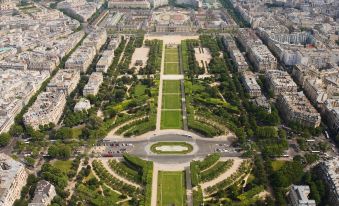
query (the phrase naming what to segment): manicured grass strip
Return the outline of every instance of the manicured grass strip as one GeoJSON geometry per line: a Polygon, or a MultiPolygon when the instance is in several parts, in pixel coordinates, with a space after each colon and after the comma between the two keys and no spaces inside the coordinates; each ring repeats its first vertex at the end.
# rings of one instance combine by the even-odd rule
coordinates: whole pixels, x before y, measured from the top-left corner
{"type": "Polygon", "coordinates": [[[162,108],[165,109],[181,109],[181,95],[179,94],[165,94],[167,95],[163,95],[162,102],[162,108]]]}
{"type": "Polygon", "coordinates": [[[158,180],[158,198],[157,205],[160,206],[167,206],[171,205],[180,206],[184,206],[185,204],[185,197],[186,193],[185,186],[185,173],[182,171],[179,172],[159,171],[158,180]]]}
{"type": "Polygon", "coordinates": [[[165,53],[165,62],[177,62],[179,61],[178,52],[174,53],[165,53]]]}
{"type": "Polygon", "coordinates": [[[165,63],[164,74],[179,74],[179,64],[177,63],[165,63]]]}
{"type": "Polygon", "coordinates": [[[168,53],[178,53],[178,48],[165,48],[165,54],[168,53]]]}
{"type": "Polygon", "coordinates": [[[193,151],[193,146],[191,144],[184,142],[160,142],[153,144],[150,148],[152,152],[158,154],[185,154],[189,153],[193,151]],[[185,149],[181,151],[165,151],[157,149],[158,148],[162,146],[171,146],[175,147],[176,146],[185,147],[185,149]]]}
{"type": "Polygon", "coordinates": [[[180,91],[180,81],[178,80],[164,80],[163,83],[163,94],[168,93],[178,93],[179,95],[180,91]]]}
{"type": "Polygon", "coordinates": [[[164,110],[166,111],[162,111],[161,116],[161,129],[182,129],[182,112],[180,111],[168,111],[164,110]]]}

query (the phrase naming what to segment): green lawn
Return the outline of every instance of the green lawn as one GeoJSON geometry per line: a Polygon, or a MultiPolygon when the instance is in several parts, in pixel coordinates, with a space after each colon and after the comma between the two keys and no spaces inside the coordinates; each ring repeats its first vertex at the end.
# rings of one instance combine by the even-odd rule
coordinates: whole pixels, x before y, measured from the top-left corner
{"type": "Polygon", "coordinates": [[[180,91],[180,81],[178,80],[164,80],[163,83],[163,93],[178,93],[179,95],[180,91]]]}
{"type": "Polygon", "coordinates": [[[71,160],[64,160],[66,161],[60,160],[56,160],[53,164],[54,166],[58,168],[66,174],[69,174],[67,173],[71,170],[72,162],[71,160]]]}
{"type": "Polygon", "coordinates": [[[182,206],[186,205],[185,200],[186,200],[185,179],[185,173],[180,171],[180,172],[159,171],[158,178],[158,195],[157,205],[160,206],[182,206]]]}
{"type": "Polygon", "coordinates": [[[162,102],[162,108],[165,109],[181,109],[181,95],[179,94],[165,94],[167,95],[163,95],[162,102]]]}
{"type": "Polygon", "coordinates": [[[166,111],[162,111],[161,116],[161,129],[182,129],[182,114],[181,110],[177,111],[168,111],[164,110],[166,111]]]}
{"type": "Polygon", "coordinates": [[[271,162],[273,171],[276,171],[280,169],[286,162],[287,161],[281,160],[275,160],[271,162]]]}
{"type": "Polygon", "coordinates": [[[135,86],[134,91],[134,95],[137,96],[141,96],[145,94],[146,86],[146,85],[139,84],[135,86]]]}
{"type": "Polygon", "coordinates": [[[179,62],[178,52],[172,52],[174,53],[170,52],[172,53],[165,53],[165,62],[179,62]]]}
{"type": "Polygon", "coordinates": [[[168,53],[178,53],[178,48],[177,47],[175,48],[165,48],[165,54],[168,53]]]}
{"type": "Polygon", "coordinates": [[[178,74],[180,73],[179,68],[179,64],[177,63],[165,63],[164,74],[178,74]]]}

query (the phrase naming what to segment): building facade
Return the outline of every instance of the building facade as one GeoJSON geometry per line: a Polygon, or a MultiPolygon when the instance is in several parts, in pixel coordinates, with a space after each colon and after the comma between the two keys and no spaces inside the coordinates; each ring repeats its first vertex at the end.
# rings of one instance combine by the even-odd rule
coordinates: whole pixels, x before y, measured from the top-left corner
{"type": "Polygon", "coordinates": [[[26,182],[28,175],[23,164],[19,162],[18,162],[7,155],[3,153],[0,153],[0,205],[3,206],[12,206],[16,199],[19,199],[20,197],[22,187],[26,185],[26,182]]]}

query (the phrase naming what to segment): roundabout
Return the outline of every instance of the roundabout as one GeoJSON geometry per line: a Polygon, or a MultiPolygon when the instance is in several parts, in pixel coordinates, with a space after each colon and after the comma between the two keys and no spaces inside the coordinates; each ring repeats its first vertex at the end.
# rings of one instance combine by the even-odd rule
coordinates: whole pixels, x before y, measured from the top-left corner
{"type": "Polygon", "coordinates": [[[187,154],[192,152],[193,151],[193,147],[191,144],[184,142],[158,142],[152,145],[151,144],[150,150],[152,153],[159,154],[187,154]]]}

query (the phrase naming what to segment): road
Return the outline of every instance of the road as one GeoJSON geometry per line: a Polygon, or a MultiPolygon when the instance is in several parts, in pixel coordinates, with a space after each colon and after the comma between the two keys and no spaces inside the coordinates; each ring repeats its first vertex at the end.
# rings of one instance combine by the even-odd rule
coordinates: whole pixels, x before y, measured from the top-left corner
{"type": "MultiPolygon", "coordinates": [[[[220,153],[222,157],[237,157],[241,156],[241,153],[237,152],[230,146],[231,142],[228,140],[217,140],[208,138],[194,137],[189,137],[184,135],[178,134],[162,134],[164,135],[159,135],[141,139],[133,139],[111,138],[107,141],[104,142],[100,145],[104,145],[108,148],[112,146],[109,145],[113,142],[132,144],[134,146],[127,152],[129,153],[145,159],[153,161],[157,163],[165,164],[178,163],[184,163],[192,161],[194,159],[202,158],[211,153],[215,153],[217,148],[223,148],[229,151],[220,153]],[[192,145],[194,149],[190,154],[177,155],[173,155],[165,154],[161,155],[152,153],[149,148],[153,144],[160,141],[184,141],[192,145]]],[[[122,156],[122,154],[116,154],[113,156],[122,156]]]]}

